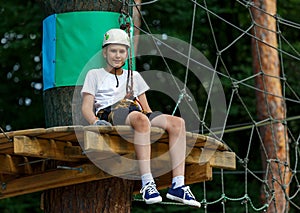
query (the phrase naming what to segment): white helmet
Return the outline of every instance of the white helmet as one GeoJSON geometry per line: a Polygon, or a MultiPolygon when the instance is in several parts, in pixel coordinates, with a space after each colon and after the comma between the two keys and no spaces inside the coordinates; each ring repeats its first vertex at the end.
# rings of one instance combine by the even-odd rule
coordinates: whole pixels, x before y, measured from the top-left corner
{"type": "Polygon", "coordinates": [[[112,29],[108,31],[104,34],[103,42],[102,47],[102,48],[110,44],[121,44],[127,46],[128,48],[130,47],[130,43],[129,38],[127,34],[124,30],[118,29],[112,29]]]}

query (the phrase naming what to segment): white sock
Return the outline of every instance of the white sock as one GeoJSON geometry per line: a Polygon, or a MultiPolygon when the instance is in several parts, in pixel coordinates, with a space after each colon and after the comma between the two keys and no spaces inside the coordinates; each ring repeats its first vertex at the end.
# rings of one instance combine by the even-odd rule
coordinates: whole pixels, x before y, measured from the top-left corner
{"type": "Polygon", "coordinates": [[[152,181],[153,183],[154,181],[153,177],[151,173],[147,173],[141,176],[142,182],[142,187],[143,187],[148,183],[152,181]]]}
{"type": "Polygon", "coordinates": [[[184,185],[184,176],[175,176],[177,177],[173,177],[172,182],[172,186],[174,183],[173,189],[180,187],[184,185]]]}

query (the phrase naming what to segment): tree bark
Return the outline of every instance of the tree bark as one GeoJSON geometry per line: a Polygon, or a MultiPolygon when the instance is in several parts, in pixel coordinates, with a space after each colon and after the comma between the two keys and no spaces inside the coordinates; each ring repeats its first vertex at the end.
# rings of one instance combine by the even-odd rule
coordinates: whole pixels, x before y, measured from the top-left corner
{"type": "Polygon", "coordinates": [[[133,8],[133,21],[135,26],[134,33],[134,52],[136,53],[137,51],[139,38],[140,32],[139,28],[141,25],[141,19],[140,12],[139,12],[141,8],[140,4],[141,4],[142,1],[140,0],[135,0],[135,2],[138,6],[133,8]]]}
{"type": "Polygon", "coordinates": [[[264,170],[267,172],[265,178],[267,182],[262,188],[262,192],[261,197],[264,203],[272,200],[267,212],[288,212],[288,204],[286,197],[289,193],[289,189],[288,185],[291,175],[288,166],[290,165],[289,158],[289,150],[287,133],[284,122],[286,115],[286,108],[284,100],[282,96],[282,89],[280,79],[280,63],[277,49],[276,19],[268,14],[276,15],[276,0],[253,0],[256,8],[252,7],[253,18],[256,24],[253,30],[253,35],[258,39],[252,39],[252,45],[253,67],[255,73],[261,73],[256,79],[256,86],[259,90],[256,95],[257,101],[257,114],[259,122],[268,119],[270,123],[259,128],[263,144],[261,151],[262,162],[264,170]]]}
{"type": "Polygon", "coordinates": [[[97,212],[109,213],[130,212],[131,206],[131,200],[132,196],[133,186],[132,182],[125,180],[117,178],[113,178],[105,180],[89,182],[81,184],[68,186],[60,188],[49,190],[44,194],[44,206],[45,212],[66,213],[99,213],[97,212]]]}
{"type": "MultiPolygon", "coordinates": [[[[48,190],[44,192],[43,201],[44,211],[47,213],[53,213],[82,212],[86,213],[89,212],[94,213],[103,212],[107,213],[116,212],[121,213],[130,212],[131,208],[131,204],[134,181],[117,178],[110,178],[112,179],[91,182],[48,190]]],[[[74,100],[78,100],[75,104],[78,108],[77,112],[81,112],[81,100],[79,92],[80,88],[73,86],[68,87],[61,87],[49,89],[44,92],[44,102],[46,125],[47,127],[69,125],[74,125],[74,122],[72,118],[72,104],[74,105],[74,100]]],[[[38,0],[39,3],[42,4],[47,16],[56,13],[60,13],[78,11],[110,11],[119,12],[122,5],[121,1],[115,0],[99,0],[95,1],[75,0],[54,0],[44,1],[38,0]]],[[[79,119],[75,123],[76,124],[86,124],[81,115],[78,115],[79,119]]],[[[55,168],[55,162],[48,166],[55,168]]]]}

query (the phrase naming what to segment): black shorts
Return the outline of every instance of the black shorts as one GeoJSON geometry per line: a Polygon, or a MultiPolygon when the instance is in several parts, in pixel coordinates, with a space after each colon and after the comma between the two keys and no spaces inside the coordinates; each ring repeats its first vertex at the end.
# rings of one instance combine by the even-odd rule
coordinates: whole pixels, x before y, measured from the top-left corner
{"type": "Polygon", "coordinates": [[[97,117],[101,120],[105,120],[113,124],[114,125],[124,125],[127,117],[129,114],[130,113],[134,111],[137,111],[146,115],[150,121],[156,117],[163,114],[159,111],[156,111],[148,113],[146,113],[142,112],[139,108],[134,105],[130,105],[127,107],[122,107],[115,109],[114,108],[110,106],[103,109],[98,112],[97,117]]]}

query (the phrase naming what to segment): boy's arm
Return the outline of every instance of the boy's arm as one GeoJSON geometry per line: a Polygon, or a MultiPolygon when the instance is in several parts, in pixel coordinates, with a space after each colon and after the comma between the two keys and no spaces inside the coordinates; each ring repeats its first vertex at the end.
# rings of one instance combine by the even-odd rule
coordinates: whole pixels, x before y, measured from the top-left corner
{"type": "Polygon", "coordinates": [[[94,96],[88,93],[83,93],[82,111],[83,117],[86,119],[89,124],[94,124],[96,120],[98,120],[94,113],[94,96]]]}
{"type": "Polygon", "coordinates": [[[149,113],[149,112],[153,112],[152,111],[148,103],[147,98],[145,93],[144,93],[140,95],[139,94],[138,99],[139,101],[142,106],[143,110],[149,113]]]}

